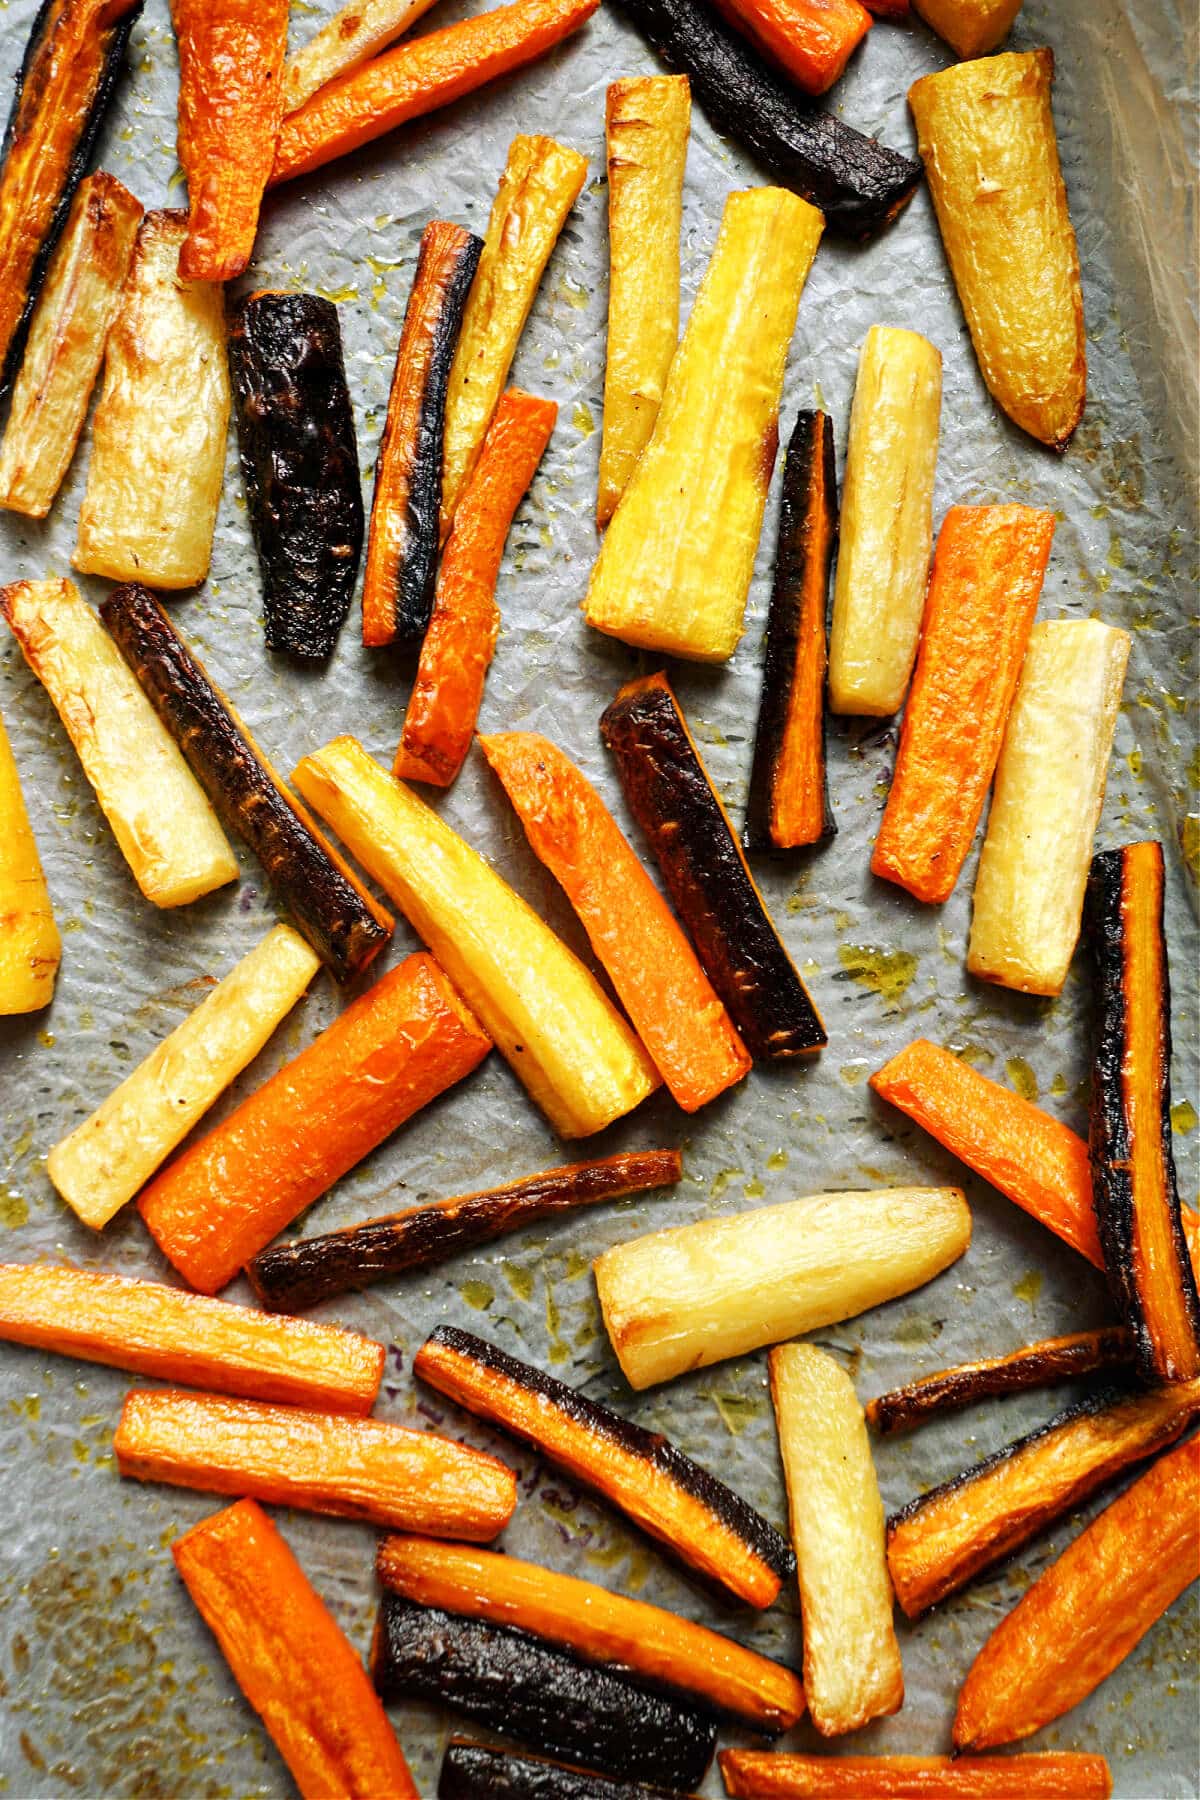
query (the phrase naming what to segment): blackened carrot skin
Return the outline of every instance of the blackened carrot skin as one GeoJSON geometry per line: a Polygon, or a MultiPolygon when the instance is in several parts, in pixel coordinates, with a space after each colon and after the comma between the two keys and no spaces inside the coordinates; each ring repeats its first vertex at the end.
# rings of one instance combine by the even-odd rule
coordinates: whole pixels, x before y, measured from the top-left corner
{"type": "Polygon", "coordinates": [[[1074,1379],[1094,1371],[1128,1366],[1134,1359],[1130,1334],[1121,1327],[1111,1327],[1051,1339],[1025,1346],[1005,1357],[952,1367],[888,1392],[867,1403],[866,1418],[873,1429],[884,1435],[908,1429],[946,1411],[959,1409],[986,1398],[1002,1396],[1074,1379]]]}
{"type": "Polygon", "coordinates": [[[453,1739],[446,1749],[439,1778],[438,1800],[679,1800],[660,1787],[611,1779],[545,1759],[514,1755],[488,1745],[453,1739]]]}

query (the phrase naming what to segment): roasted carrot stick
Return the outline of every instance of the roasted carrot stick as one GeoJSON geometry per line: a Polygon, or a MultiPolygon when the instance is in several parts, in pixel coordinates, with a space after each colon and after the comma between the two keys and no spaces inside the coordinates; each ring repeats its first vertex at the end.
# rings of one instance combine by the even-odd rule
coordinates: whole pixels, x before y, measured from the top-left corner
{"type": "Polygon", "coordinates": [[[874,1430],[884,1435],[910,1428],[944,1412],[967,1406],[985,1398],[1006,1395],[1069,1380],[1096,1370],[1125,1367],[1133,1361],[1133,1342],[1125,1328],[1116,1326],[1049,1339],[1023,1347],[1003,1357],[957,1365],[882,1394],[866,1406],[865,1417],[874,1430]]]}
{"type": "Polygon", "coordinates": [[[304,1051],[243,1102],[228,1118],[164,1169],[144,1191],[138,1204],[144,1221],[161,1248],[194,1288],[213,1294],[292,1219],[424,1104],[472,1071],[492,1045],[430,955],[413,954],[358,999],[304,1051]]]}
{"type": "Polygon", "coordinates": [[[282,71],[287,48],[288,0],[170,0],[179,53],[178,154],[189,185],[189,229],[178,261],[181,277],[222,282],[243,273],[252,252],[262,196],[274,161],[282,111],[282,71]]]}
{"type": "Polygon", "coordinates": [[[823,93],[839,79],[850,56],[872,25],[871,13],[857,0],[716,0],[717,8],[727,22],[748,39],[766,59],[782,70],[802,91],[814,95],[823,93]]]}
{"type": "Polygon", "coordinates": [[[1091,1523],[1039,1577],[997,1627],[976,1658],[959,1696],[953,1736],[958,1749],[986,1749],[1025,1737],[1068,1712],[1112,1673],[1183,1590],[1200,1575],[1200,1438],[1193,1438],[1161,1459],[1091,1523]]]}
{"type": "Polygon", "coordinates": [[[1054,513],[1017,505],[950,508],[940,530],[923,615],[920,651],[905,714],[894,776],[871,863],[872,873],[901,885],[924,902],[941,903],[949,897],[971,846],[995,768],[1041,590],[1055,525],[1054,513]]]}
{"type": "Polygon", "coordinates": [[[385,1713],[362,1664],[275,1527],[253,1500],[242,1500],[196,1526],[173,1544],[172,1553],[179,1573],[250,1704],[258,1712],[305,1800],[417,1800],[419,1794],[385,1713]]]}
{"type": "Polygon", "coordinates": [[[162,1285],[95,1271],[37,1265],[0,1265],[0,1339],[129,1370],[139,1374],[266,1401],[357,1413],[369,1412],[378,1393],[386,1347],[356,1333],[327,1325],[275,1317],[162,1285]]]}
{"type": "Polygon", "coordinates": [[[718,1759],[728,1794],[738,1800],[1107,1800],[1113,1789],[1108,1763],[1102,1756],[1067,1752],[1019,1755],[1010,1757],[820,1756],[734,1750],[721,1752],[718,1759]]]}
{"type": "Polygon", "coordinates": [[[540,57],[581,26],[597,8],[600,0],[518,0],[459,22],[374,58],[361,68],[325,85],[306,104],[283,121],[270,186],[313,170],[412,119],[425,115],[540,57]]]}
{"type": "Polygon", "coordinates": [[[126,1398],[113,1444],[122,1476],[211,1492],[242,1495],[333,1516],[349,1517],[428,1535],[487,1542],[507,1525],[516,1504],[516,1476],[496,1458],[428,1432],[410,1430],[380,1421],[167,1389],[133,1389],[126,1398]]]}
{"type": "Polygon", "coordinates": [[[773,1734],[790,1728],[805,1712],[804,1688],[794,1672],[711,1630],[662,1609],[508,1555],[408,1537],[388,1537],[379,1548],[375,1568],[384,1587],[422,1605],[524,1631],[566,1649],[587,1663],[616,1667],[638,1681],[667,1687],[706,1707],[773,1734]]]}
{"type": "Polygon", "coordinates": [[[684,934],[596,790],[564,753],[542,736],[530,733],[506,733],[481,738],[479,743],[517,811],[533,850],[559,881],[585,927],[594,953],[607,971],[632,1022],[678,1104],[691,1113],[745,1076],[752,1060],[684,934]]]}
{"type": "Polygon", "coordinates": [[[501,618],[493,596],[510,524],[546,447],[557,416],[557,405],[514,388],[502,395],[466,489],[456,511],[437,584],[432,616],[424,640],[393,769],[396,777],[448,786],[455,778],[469,749],[501,618]]]}

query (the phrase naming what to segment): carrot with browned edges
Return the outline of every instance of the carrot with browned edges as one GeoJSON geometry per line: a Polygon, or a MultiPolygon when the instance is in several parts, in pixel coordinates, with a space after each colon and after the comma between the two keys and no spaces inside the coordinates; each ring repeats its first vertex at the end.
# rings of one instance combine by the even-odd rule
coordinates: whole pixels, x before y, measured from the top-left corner
{"type": "Polygon", "coordinates": [[[201,1522],[172,1545],[173,1559],[195,1605],[215,1637],[245,1697],[260,1716],[305,1800],[420,1800],[398,1741],[362,1664],[275,1527],[253,1500],[242,1501],[201,1522]]]}
{"type": "Polygon", "coordinates": [[[751,1067],[751,1058],[683,932],[594,787],[562,751],[537,733],[506,733],[480,738],[480,745],[518,813],[533,851],[561,884],[587,932],[592,949],[607,972],[628,1015],[677,1103],[691,1113],[741,1079],[751,1067]]]}
{"type": "Polygon", "coordinates": [[[161,1379],[267,1401],[358,1413],[369,1411],[377,1396],[385,1360],[385,1345],[334,1326],[276,1317],[163,1285],[90,1270],[38,1265],[0,1265],[0,1339],[161,1379]]]}
{"type": "Polygon", "coordinates": [[[805,93],[812,95],[824,93],[839,79],[849,58],[872,25],[871,13],[857,0],[715,0],[720,15],[805,93]]]}
{"type": "Polygon", "coordinates": [[[884,1800],[1107,1800],[1113,1790],[1109,1767],[1103,1756],[1068,1752],[1017,1755],[1008,1757],[822,1756],[731,1750],[720,1752],[719,1762],[727,1793],[736,1800],[884,1800]]]}
{"type": "Polygon", "coordinates": [[[179,55],[178,154],[188,183],[189,226],[178,264],[182,278],[222,282],[240,275],[248,264],[254,244],[262,196],[274,162],[283,107],[282,76],[288,33],[288,0],[170,0],[179,55]]]}
{"type": "Polygon", "coordinates": [[[872,872],[934,905],[951,894],[973,841],[996,764],[1041,591],[1055,525],[1054,513],[1018,505],[951,507],[940,530],[924,608],[920,651],[904,718],[894,775],[871,863],[872,872]]]}
{"type": "Polygon", "coordinates": [[[959,1696],[953,1736],[958,1749],[987,1749],[1026,1737],[1071,1710],[1113,1672],[1184,1589],[1200,1575],[1200,1438],[1193,1438],[1165,1456],[1099,1515],[1036,1580],[994,1631],[977,1656],[959,1696]]]}
{"type": "Polygon", "coordinates": [[[426,1431],[417,1431],[376,1420],[167,1389],[134,1389],[127,1395],[113,1443],[121,1476],[224,1494],[239,1495],[337,1517],[347,1517],[423,1534],[489,1542],[507,1525],[516,1504],[516,1478],[508,1467],[487,1454],[426,1431]]]}
{"type": "Polygon", "coordinates": [[[885,1436],[918,1425],[927,1419],[993,1397],[1008,1395],[1069,1380],[1099,1370],[1127,1367],[1133,1360],[1132,1339],[1124,1328],[1115,1326],[1057,1337],[1027,1345],[1005,1356],[953,1366],[882,1394],[865,1407],[866,1422],[876,1431],[885,1436]]]}
{"type": "Polygon", "coordinates": [[[385,53],[319,89],[307,103],[283,121],[270,186],[304,174],[367,143],[406,122],[429,113],[536,59],[583,25],[599,5],[599,0],[515,0],[511,3],[461,21],[385,53]]]}
{"type": "Polygon", "coordinates": [[[162,1250],[194,1288],[213,1294],[298,1214],[420,1108],[476,1068],[492,1044],[431,956],[419,952],[391,971],[350,1006],[311,1045],[248,1098],[213,1131],[186,1150],[147,1186],[138,1203],[143,1219],[162,1250]]]}
{"type": "Polygon", "coordinates": [[[436,588],[433,611],[424,639],[393,770],[395,777],[445,786],[452,784],[469,749],[500,622],[494,594],[509,528],[548,442],[557,416],[557,404],[512,388],[501,397],[470,480],[455,513],[436,588]]]}

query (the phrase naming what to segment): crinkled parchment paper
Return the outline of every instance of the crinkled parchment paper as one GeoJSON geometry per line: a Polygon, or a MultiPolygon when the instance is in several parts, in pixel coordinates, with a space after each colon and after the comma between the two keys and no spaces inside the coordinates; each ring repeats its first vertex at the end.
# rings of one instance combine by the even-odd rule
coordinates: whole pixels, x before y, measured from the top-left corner
{"type": "MultiPolygon", "coordinates": [[[[783,1499],[762,1355],[731,1362],[635,1398],[625,1389],[602,1331],[588,1264],[602,1248],[653,1227],[827,1188],[963,1180],[962,1168],[868,1093],[866,1074],[918,1033],[951,1045],[1083,1129],[1091,1019],[1086,956],[1055,1003],[970,984],[962,969],[975,857],[945,908],[929,911],[866,872],[895,749],[894,727],[837,720],[829,737],[839,836],[831,846],[761,870],[767,898],[828,1022],[830,1045],[811,1069],[755,1072],[738,1090],[689,1120],[660,1095],[587,1149],[683,1142],[687,1177],[677,1192],[600,1209],[322,1309],[392,1345],[380,1413],[496,1447],[521,1471],[521,1503],[504,1545],[707,1620],[785,1660],[800,1651],[795,1593],[760,1619],[706,1599],[640,1537],[538,1462],[411,1383],[412,1354],[435,1323],[459,1322],[665,1431],[782,1525],[783,1499]]],[[[1059,61],[1054,106],[1085,276],[1090,394],[1083,425],[1060,461],[1007,425],[984,392],[923,190],[896,225],[864,249],[823,244],[800,308],[781,421],[818,402],[833,411],[842,452],[858,346],[873,320],[921,329],[944,351],[946,384],[936,505],[1017,499],[1056,508],[1060,518],[1041,616],[1098,616],[1131,629],[1135,640],[1098,842],[1160,835],[1167,845],[1176,1031],[1176,1145],[1185,1196],[1196,1197],[1195,905],[1197,757],[1186,704],[1193,682],[1195,406],[1194,10],[1178,0],[1028,0],[1013,46],[1052,43],[1059,61]]],[[[499,592],[504,622],[481,723],[541,730],[566,747],[625,816],[596,732],[599,711],[635,666],[635,653],[584,628],[578,609],[596,543],[592,521],[601,414],[606,278],[603,89],[613,76],[654,70],[656,59],[609,6],[545,62],[270,197],[249,281],[319,290],[339,303],[365,479],[369,480],[419,234],[434,213],[483,229],[508,142],[517,131],[551,132],[589,155],[592,173],[551,262],[515,364],[516,380],[559,401],[559,426],[511,536],[499,592]]],[[[264,1796],[290,1792],[287,1774],[174,1576],[167,1545],[216,1503],[185,1491],[118,1483],[110,1441],[126,1377],[15,1348],[0,1355],[0,1792],[11,1795],[264,1796]]],[[[242,885],[179,912],[158,913],[140,898],[46,698],[8,637],[0,646],[0,690],[65,942],[58,992],[49,1013],[0,1024],[0,1257],[61,1259],[163,1279],[171,1274],[131,1212],[95,1237],[54,1196],[44,1156],[261,935],[276,914],[257,865],[244,856],[242,885]]],[[[991,1189],[968,1180],[976,1233],[965,1258],[924,1290],[821,1334],[868,1397],[903,1378],[1107,1317],[1101,1278],[991,1189]]],[[[257,571],[231,442],[210,581],[170,609],[282,768],[339,731],[391,759],[406,693],[406,669],[361,648],[353,615],[327,673],[302,672],[263,651],[257,571]]],[[[522,1174],[568,1158],[497,1055],[348,1177],[303,1222],[311,1231],[522,1174]]],[[[1118,1796],[1185,1796],[1197,1791],[1196,1593],[1176,1605],[1109,1682],[1032,1746],[1088,1747],[1111,1757],[1118,1796]]],[[[908,1694],[903,1710],[845,1747],[915,1753],[946,1750],[956,1688],[991,1627],[1094,1507],[901,1634],[908,1694]]],[[[101,160],[152,206],[182,202],[175,156],[175,57],[165,0],[148,0],[101,160]]],[[[712,772],[737,815],[745,798],[773,536],[776,480],[740,650],[726,669],[677,668],[678,689],[712,772]]],[[[988,1404],[877,1448],[884,1502],[891,1508],[1053,1413],[1059,1393],[988,1404]]],[[[833,101],[849,121],[903,148],[913,141],[904,95],[913,78],[948,61],[931,33],[878,24],[833,101]]],[[[440,807],[578,949],[583,936],[475,757],[440,807]]],[[[369,1529],[287,1514],[284,1531],[358,1646],[365,1649],[375,1598],[369,1529]]],[[[683,257],[685,312],[709,255],[726,193],[765,177],[696,110],[687,176],[683,257]]],[[[87,459],[83,449],[45,526],[0,518],[0,579],[67,571],[87,459]]],[[[333,1016],[336,996],[324,974],[233,1094],[259,1082],[333,1016]]],[[[414,1705],[393,1714],[423,1794],[432,1796],[450,1716],[414,1705]]],[[[33,16],[30,0],[6,0],[0,50],[6,88],[33,16]]],[[[307,38],[323,9],[295,0],[293,40],[307,38]]],[[[467,9],[449,0],[434,25],[467,9]]],[[[413,942],[401,923],[392,957],[413,942]]]]}

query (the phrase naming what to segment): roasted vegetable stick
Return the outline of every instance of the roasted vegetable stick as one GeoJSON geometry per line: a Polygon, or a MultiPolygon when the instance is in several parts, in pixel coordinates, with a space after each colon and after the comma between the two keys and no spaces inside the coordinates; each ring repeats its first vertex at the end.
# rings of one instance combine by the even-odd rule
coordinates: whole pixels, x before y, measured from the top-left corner
{"type": "Polygon", "coordinates": [[[857,0],[716,0],[717,10],[727,23],[744,36],[766,60],[805,93],[813,95],[824,93],[841,77],[850,56],[872,25],[871,13],[857,0]]]}
{"type": "Polygon", "coordinates": [[[948,899],[972,844],[995,768],[1039,598],[1055,525],[1054,513],[1017,505],[950,508],[941,527],[924,610],[919,658],[905,713],[893,779],[871,862],[871,872],[903,887],[928,904],[948,899]]]}
{"type": "Polygon", "coordinates": [[[160,589],[181,589],[200,583],[208,573],[217,508],[223,483],[230,402],[222,292],[218,284],[181,279],[177,266],[188,223],[182,211],[148,212],[140,227],[121,304],[107,338],[103,382],[92,425],[92,447],[73,560],[76,569],[120,581],[145,581],[160,589]]]}
{"type": "Polygon", "coordinates": [[[801,295],[824,225],[819,211],[782,188],[758,188],[728,196],[715,249],[669,372],[654,429],[635,467],[595,562],[583,608],[590,626],[637,646],[708,662],[726,661],[738,644],[778,440],[778,411],[785,365],[801,295]]]}
{"type": "Polygon", "coordinates": [[[679,1151],[636,1151],[547,1171],[489,1190],[427,1204],[325,1235],[273,1246],[259,1254],[247,1267],[247,1274],[262,1306],[296,1312],[345,1291],[361,1288],[385,1276],[427,1267],[529,1224],[612,1198],[676,1184],[683,1174],[679,1151]]]}
{"type": "Polygon", "coordinates": [[[597,525],[603,528],[612,515],[655,424],[678,337],[679,307],[679,246],[682,212],[682,189],[690,126],[690,89],[686,76],[641,76],[611,82],[606,97],[609,252],[609,287],[603,425],[597,496],[597,525]]]}
{"type": "Polygon", "coordinates": [[[14,384],[8,421],[0,448],[0,506],[32,517],[45,518],[71,462],[82,427],[112,321],[116,315],[143,208],[115,177],[101,171],[86,178],[77,189],[65,230],[52,258],[30,325],[25,353],[14,384]]]}
{"type": "Polygon", "coordinates": [[[890,716],[902,705],[917,651],[932,541],[932,505],[941,402],[941,354],[916,332],[873,325],[862,345],[852,409],[842,500],[829,648],[829,701],[834,713],[890,716]]]}
{"type": "Polygon", "coordinates": [[[844,1734],[901,1707],[905,1680],[893,1622],[893,1599],[885,1552],[884,1515],[862,1411],[850,1380],[831,1356],[811,1344],[792,1344],[776,1347],[768,1357],[771,1391],[787,1488],[792,1541],[796,1552],[803,1627],[805,1690],[814,1727],[825,1736],[844,1734]]]}
{"type": "Polygon", "coordinates": [[[1068,1712],[1113,1672],[1184,1589],[1200,1575],[1200,1438],[1193,1438],[1165,1456],[1099,1515],[1036,1580],[992,1633],[975,1660],[959,1694],[953,1739],[958,1749],[987,1749],[1025,1737],[1068,1712]]]}
{"type": "Polygon", "coordinates": [[[389,972],[348,1007],[327,1029],[218,1125],[162,1171],[140,1196],[139,1211],[159,1246],[193,1287],[213,1294],[284,1227],[413,1114],[476,1067],[492,1045],[431,957],[417,953],[389,972]]]}
{"type": "Polygon", "coordinates": [[[432,613],[440,528],[445,403],[450,371],[467,300],[484,242],[457,224],[434,219],[425,227],[396,359],[376,469],[363,593],[363,643],[371,647],[422,636],[432,613]]]}
{"type": "Polygon", "coordinates": [[[821,1194],[653,1233],[610,1248],[593,1265],[604,1322],[626,1379],[639,1390],[687,1372],[846,1319],[926,1283],[964,1253],[970,1240],[971,1220],[963,1195],[958,1189],[900,1188],[821,1194]]]}
{"type": "Polygon", "coordinates": [[[834,114],[811,109],[789,83],[772,73],[749,46],[700,0],[622,0],[624,9],[661,58],[689,76],[693,94],[718,132],[734,137],[782,183],[822,210],[830,230],[856,239],[872,234],[893,219],[909,200],[921,176],[920,164],[852,129],[834,114]]]}
{"type": "Polygon", "coordinates": [[[1140,1374],[1148,1383],[1176,1381],[1200,1376],[1200,1299],[1182,1228],[1172,1141],[1170,1070],[1172,1045],[1169,971],[1163,927],[1164,861],[1160,843],[1142,842],[1095,857],[1089,884],[1090,935],[1097,968],[1098,1018],[1091,1095],[1090,1156],[1096,1214],[1110,1288],[1133,1338],[1140,1374]]]}
{"type": "Polygon", "coordinates": [[[518,135],[512,142],[491,211],[483,250],[467,304],[449,378],[446,402],[440,532],[445,539],[473,474],[548,259],[582,187],[588,161],[576,151],[544,136],[518,135]]]}
{"type": "Polygon", "coordinates": [[[998,1561],[1012,1553],[1119,1473],[1174,1441],[1200,1411],[1200,1380],[1132,1396],[1116,1390],[1089,1397],[960,1475],[918,1497],[888,1520],[888,1561],[897,1598],[908,1617],[916,1617],[998,1561]]]}
{"type": "Polygon", "coordinates": [[[453,522],[438,578],[432,616],[425,635],[393,769],[395,776],[445,786],[454,781],[469,749],[501,621],[494,595],[509,529],[544,452],[557,417],[557,404],[512,388],[502,396],[453,522]]]}
{"type": "Polygon", "coordinates": [[[373,1419],[168,1389],[134,1390],[127,1395],[113,1443],[121,1476],[220,1493],[230,1493],[338,1517],[347,1517],[425,1534],[489,1542],[508,1523],[517,1501],[514,1473],[493,1457],[425,1431],[414,1431],[373,1419]]]}
{"type": "Polygon", "coordinates": [[[480,1743],[452,1739],[445,1749],[439,1777],[437,1800],[679,1800],[677,1796],[660,1787],[612,1779],[541,1758],[520,1756],[480,1743]]]}
{"type": "Polygon", "coordinates": [[[384,1367],[385,1347],[357,1333],[324,1324],[268,1317],[260,1312],[157,1284],[90,1270],[40,1265],[0,1265],[0,1339],[132,1371],[136,1374],[266,1402],[357,1414],[368,1412],[376,1399],[384,1367]]]}
{"type": "Polygon", "coordinates": [[[600,0],[512,0],[511,4],[492,9],[384,53],[318,91],[309,102],[284,120],[270,185],[309,172],[408,121],[430,113],[542,56],[587,21],[600,0]]]}
{"type": "Polygon", "coordinates": [[[659,674],[627,683],[601,718],[601,736],[615,757],[625,797],[660,866],[669,896],[694,942],[701,963],[749,1051],[756,1060],[780,1061],[814,1053],[827,1042],[822,1021],[765,907],[746,860],[665,675],[659,674]]]}
{"type": "Polygon", "coordinates": [[[263,193],[273,165],[283,111],[282,76],[288,36],[288,0],[170,0],[179,57],[178,154],[188,184],[189,229],[178,260],[181,277],[216,282],[230,281],[245,270],[253,249],[263,193]]]}
{"type": "Polygon", "coordinates": [[[306,939],[342,982],[365,969],[388,940],[395,924],[390,914],[374,900],[285,787],[154,597],[145,588],[129,585],[114,591],[100,609],[103,620],[156,712],[222,817],[254,851],[306,939]]]}
{"type": "Polygon", "coordinates": [[[658,1074],[642,1046],[588,970],[487,863],[409,789],[385,774],[354,739],[341,737],[299,764],[294,779],[302,794],[333,827],[357,859],[396,900],[557,1131],[564,1137],[588,1136],[634,1108],[660,1083],[658,1074]]]}
{"type": "Polygon", "coordinates": [[[976,58],[996,49],[1007,35],[1021,10],[1022,0],[913,0],[914,9],[923,20],[946,41],[960,58],[976,58]]]}
{"type": "Polygon", "coordinates": [[[922,78],[908,91],[919,145],[947,257],[986,385],[1003,411],[1034,438],[1057,450],[1064,449],[1083,413],[1086,387],[1086,344],[1077,247],[1067,205],[1050,102],[1055,59],[1049,48],[964,63],[922,78]]]}
{"type": "Polygon", "coordinates": [[[69,580],[16,583],[0,591],[0,606],[31,668],[45,688],[66,729],[121,850],[144,897],[162,908],[186,904],[238,877],[238,865],[213,812],[182,757],[92,611],[69,580]]]}
{"type": "MultiPolygon", "coordinates": [[[[773,1734],[789,1729],[803,1714],[806,1699],[799,1678],[791,1671],[717,1633],[660,1608],[608,1591],[589,1582],[505,1555],[430,1542],[414,1537],[389,1537],[382,1542],[375,1561],[378,1578],[386,1589],[427,1607],[520,1630],[567,1650],[583,1661],[630,1677],[637,1683],[673,1691],[679,1697],[773,1734]]],[[[880,1508],[879,1553],[883,1559],[883,1522],[880,1508]]]]}
{"type": "Polygon", "coordinates": [[[124,69],[127,44],[141,0],[47,0],[37,11],[17,77],[13,104],[0,153],[0,404],[5,400],[17,374],[30,319],[56,245],[67,222],[74,191],[87,170],[95,140],[124,69]]]}
{"type": "Polygon", "coordinates": [[[99,1230],[143,1186],[227,1087],[258,1054],[275,1029],[301,997],[321,965],[313,950],[288,926],[280,925],[235,965],[198,1007],[117,1087],[90,1117],[52,1148],[46,1170],[55,1187],[83,1222],[99,1230]]]}
{"type": "Polygon", "coordinates": [[[693,1112],[743,1077],[752,1061],[683,933],[595,789],[558,748],[537,734],[506,733],[480,739],[481,746],[515,807],[535,853],[559,881],[585,927],[594,953],[607,971],[618,996],[678,1105],[693,1112]]]}
{"type": "Polygon", "coordinates": [[[1061,991],[1078,938],[1093,840],[1103,801],[1108,763],[1130,646],[1129,634],[1091,619],[1047,621],[1033,628],[997,768],[993,797],[975,884],[967,969],[977,977],[1031,993],[1053,996],[1061,991]]]}
{"type": "Polygon", "coordinates": [[[1096,1370],[1124,1368],[1133,1362],[1133,1348],[1128,1332],[1119,1326],[1049,1339],[1023,1347],[1005,1356],[959,1365],[921,1378],[882,1395],[867,1404],[865,1417],[873,1429],[884,1435],[908,1429],[942,1413],[970,1405],[985,1398],[1006,1395],[1073,1379],[1096,1370]]]}
{"type": "Polygon", "coordinates": [[[199,1523],[171,1546],[176,1567],[201,1615],[213,1633],[244,1695],[261,1717],[305,1800],[419,1800],[418,1792],[392,1729],[357,1655],[313,1588],[277,1530],[253,1500],[245,1500],[199,1523]]]}
{"type": "Polygon", "coordinates": [[[351,603],[363,540],[363,508],[353,412],[347,387],[337,308],[317,294],[256,292],[236,303],[230,319],[228,345],[243,482],[263,582],[266,648],[316,660],[330,656],[351,603]]]}
{"type": "Polygon", "coordinates": [[[361,66],[404,35],[431,6],[435,0],[367,0],[364,5],[352,0],[331,17],[285,64],[282,79],[284,115],[296,111],[327,83],[361,66]]]}
{"type": "Polygon", "coordinates": [[[795,1569],[793,1554],[779,1533],[728,1487],[686,1457],[661,1434],[648,1432],[569,1386],[498,1350],[494,1345],[457,1328],[439,1327],[415,1355],[413,1373],[476,1415],[536,1446],[545,1457],[625,1514],[688,1567],[756,1608],[769,1607],[795,1569]]]}
{"type": "Polygon", "coordinates": [[[829,798],[825,756],[826,609],[830,570],[839,528],[832,419],[824,412],[800,412],[785,457],[776,557],[744,837],[747,849],[786,849],[816,843],[837,833],[829,798]]]}
{"type": "Polygon", "coordinates": [[[61,955],[61,941],[55,921],[50,897],[22,793],[16,764],[3,721],[0,717],[0,921],[0,1017],[40,1010],[51,1002],[61,955]]]}
{"type": "Polygon", "coordinates": [[[457,1711],[536,1750],[618,1776],[656,1776],[675,1786],[689,1786],[701,1779],[715,1749],[716,1727],[712,1716],[662,1695],[648,1693],[613,1671],[586,1667],[528,1634],[414,1605],[390,1594],[384,1596],[372,1645],[371,1670],[377,1689],[385,1699],[422,1698],[457,1711]]]}
{"type": "Polygon", "coordinates": [[[1109,1800],[1113,1786],[1107,1762],[1102,1756],[1062,1752],[1007,1757],[821,1756],[730,1750],[721,1752],[719,1761],[727,1792],[737,1800],[967,1800],[1109,1800]]]}

